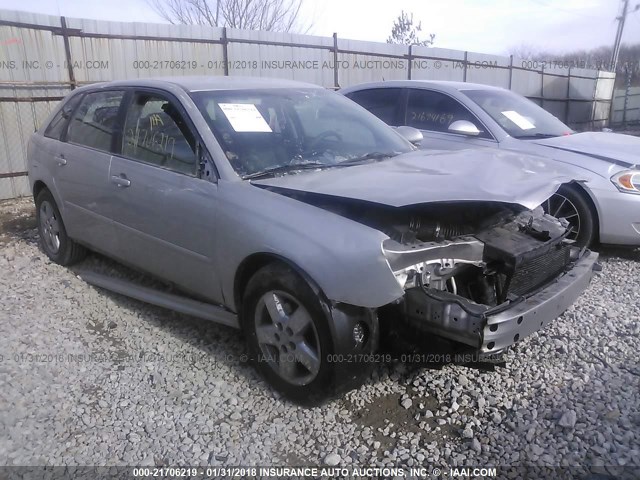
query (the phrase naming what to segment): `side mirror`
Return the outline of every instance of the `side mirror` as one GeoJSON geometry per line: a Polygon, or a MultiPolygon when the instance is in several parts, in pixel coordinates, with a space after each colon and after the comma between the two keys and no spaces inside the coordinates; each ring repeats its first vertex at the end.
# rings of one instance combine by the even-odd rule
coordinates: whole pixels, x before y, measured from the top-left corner
{"type": "Polygon", "coordinates": [[[411,143],[417,146],[421,143],[424,137],[420,130],[413,127],[407,126],[399,126],[396,130],[401,136],[411,143]]]}
{"type": "Polygon", "coordinates": [[[466,120],[458,120],[451,123],[447,130],[451,133],[459,134],[469,136],[477,136],[481,133],[479,129],[471,122],[466,120]]]}

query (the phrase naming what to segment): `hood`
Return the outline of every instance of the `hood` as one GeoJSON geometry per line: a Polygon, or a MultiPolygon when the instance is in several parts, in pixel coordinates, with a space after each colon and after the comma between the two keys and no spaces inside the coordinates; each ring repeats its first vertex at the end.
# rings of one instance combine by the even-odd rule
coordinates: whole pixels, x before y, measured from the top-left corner
{"type": "Polygon", "coordinates": [[[528,209],[535,208],[552,195],[562,183],[577,180],[557,162],[548,162],[541,158],[495,149],[476,149],[451,152],[432,152],[416,151],[378,162],[348,167],[306,172],[252,181],[257,186],[360,200],[396,207],[436,202],[481,201],[518,204],[528,209]]]}
{"type": "Polygon", "coordinates": [[[531,140],[534,143],[555,149],[586,155],[601,160],[616,164],[624,168],[630,168],[640,164],[640,138],[628,135],[602,132],[586,132],[575,134],[545,139],[531,140]]]}

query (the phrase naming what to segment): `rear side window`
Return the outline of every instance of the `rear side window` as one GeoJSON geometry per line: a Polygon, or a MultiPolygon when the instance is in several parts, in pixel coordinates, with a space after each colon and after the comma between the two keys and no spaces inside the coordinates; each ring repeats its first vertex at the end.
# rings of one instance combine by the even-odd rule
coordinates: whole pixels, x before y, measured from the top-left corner
{"type": "Polygon", "coordinates": [[[181,173],[195,175],[197,164],[197,158],[195,150],[195,136],[177,107],[169,100],[156,94],[144,93],[137,93],[128,111],[125,123],[122,148],[122,155],[129,158],[160,166],[181,173]]]}
{"type": "Polygon", "coordinates": [[[76,106],[84,95],[78,94],[69,99],[58,112],[54,117],[47,127],[44,133],[46,137],[52,138],[57,140],[61,140],[69,119],[76,106]]]}
{"type": "Polygon", "coordinates": [[[395,126],[399,125],[399,119],[401,104],[401,97],[402,89],[398,88],[378,88],[359,91],[347,94],[346,96],[360,105],[375,115],[389,125],[395,126]]]}
{"type": "Polygon", "coordinates": [[[74,114],[69,124],[67,138],[69,142],[109,152],[111,149],[113,138],[117,128],[117,122],[118,112],[124,95],[123,91],[106,91],[87,94],[74,114]]]}
{"type": "Polygon", "coordinates": [[[483,133],[479,134],[481,138],[490,138],[482,124],[477,119],[466,107],[456,100],[442,93],[428,90],[416,89],[410,89],[409,93],[406,117],[406,124],[417,129],[439,132],[447,132],[449,127],[454,121],[461,120],[465,120],[471,122],[483,133]]]}

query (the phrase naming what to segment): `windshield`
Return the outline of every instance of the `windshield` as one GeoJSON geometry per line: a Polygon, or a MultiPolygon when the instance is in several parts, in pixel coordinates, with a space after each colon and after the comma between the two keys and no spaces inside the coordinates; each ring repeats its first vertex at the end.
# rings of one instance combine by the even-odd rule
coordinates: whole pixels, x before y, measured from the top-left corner
{"type": "Polygon", "coordinates": [[[509,91],[495,90],[464,90],[461,92],[476,103],[488,114],[511,136],[519,139],[562,136],[574,133],[571,129],[551,114],[531,101],[519,95],[509,91]]]}
{"type": "Polygon", "coordinates": [[[264,90],[208,91],[191,93],[194,100],[236,172],[243,177],[254,177],[262,172],[287,173],[312,168],[325,168],[356,163],[382,159],[413,150],[411,144],[376,117],[341,95],[321,89],[268,89],[264,90]]]}

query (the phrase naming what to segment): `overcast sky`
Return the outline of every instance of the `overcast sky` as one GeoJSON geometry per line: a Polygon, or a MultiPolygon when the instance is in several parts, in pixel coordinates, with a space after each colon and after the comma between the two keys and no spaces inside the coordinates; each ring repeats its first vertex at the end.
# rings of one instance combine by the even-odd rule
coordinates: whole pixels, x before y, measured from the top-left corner
{"type": "MultiPolygon", "coordinates": [[[[487,53],[506,54],[513,47],[524,45],[551,52],[562,52],[613,44],[617,24],[614,18],[620,13],[621,0],[413,0],[387,1],[365,0],[304,0],[303,21],[313,23],[310,34],[329,36],[336,31],[340,37],[384,42],[389,35],[393,21],[402,9],[414,13],[414,19],[422,21],[423,33],[436,33],[434,46],[487,53]]],[[[163,22],[143,0],[0,0],[0,8],[16,9],[64,16],[123,21],[163,22]]],[[[628,15],[623,42],[640,43],[640,11],[628,15]]],[[[640,0],[630,0],[633,7],[640,0]]]]}

